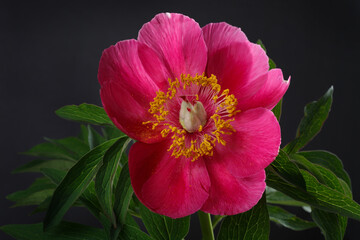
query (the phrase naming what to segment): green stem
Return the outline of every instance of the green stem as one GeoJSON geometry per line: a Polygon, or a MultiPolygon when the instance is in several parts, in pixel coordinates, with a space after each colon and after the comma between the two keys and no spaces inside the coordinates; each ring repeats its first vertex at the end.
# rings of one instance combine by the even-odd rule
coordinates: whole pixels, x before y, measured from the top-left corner
{"type": "Polygon", "coordinates": [[[218,224],[225,216],[217,215],[215,215],[213,220],[214,220],[212,224],[212,227],[215,228],[218,224]]]}
{"type": "Polygon", "coordinates": [[[202,212],[203,211],[198,211],[198,215],[201,227],[202,235],[202,240],[215,240],[213,230],[211,219],[211,218],[210,214],[202,212]]]}
{"type": "Polygon", "coordinates": [[[110,239],[113,240],[117,240],[120,232],[121,228],[118,227],[118,228],[111,227],[110,234],[110,239]]]}
{"type": "Polygon", "coordinates": [[[141,219],[142,218],[140,214],[137,212],[133,210],[129,209],[128,208],[128,213],[132,214],[131,215],[141,219]]]}

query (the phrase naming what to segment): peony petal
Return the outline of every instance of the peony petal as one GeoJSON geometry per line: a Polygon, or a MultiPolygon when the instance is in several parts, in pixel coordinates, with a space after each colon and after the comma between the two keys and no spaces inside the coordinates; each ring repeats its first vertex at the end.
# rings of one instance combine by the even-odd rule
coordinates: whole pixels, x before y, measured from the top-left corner
{"type": "Polygon", "coordinates": [[[275,116],[270,110],[262,108],[255,108],[237,114],[235,120],[232,125],[236,131],[224,138],[226,145],[217,144],[215,150],[229,170],[235,177],[245,177],[253,174],[265,168],[275,159],[278,154],[281,140],[280,126],[275,116]]]}
{"type": "MultiPolygon", "coordinates": [[[[155,142],[162,139],[158,131],[152,131],[151,126],[142,124],[144,122],[152,119],[152,117],[148,112],[149,104],[156,95],[156,91],[164,84],[164,79],[152,80],[143,66],[138,54],[139,45],[136,40],[128,40],[120,42],[104,51],[100,61],[99,67],[98,78],[101,85],[101,98],[104,107],[109,116],[117,127],[129,136],[137,140],[149,143],[155,142]]],[[[146,53],[146,47],[141,50],[146,53]]]]}
{"type": "Polygon", "coordinates": [[[250,43],[247,39],[245,35],[240,29],[224,23],[219,23],[215,24],[210,24],[204,27],[203,30],[204,38],[208,48],[208,63],[206,71],[207,75],[214,74],[217,78],[223,89],[229,89],[231,93],[235,95],[238,100],[238,106],[241,108],[248,100],[252,96],[260,89],[267,79],[267,74],[269,67],[268,58],[264,50],[257,44],[250,43]]]}
{"type": "Polygon", "coordinates": [[[273,69],[269,71],[267,81],[258,92],[249,99],[241,109],[243,110],[260,107],[266,108],[271,110],[281,99],[287,90],[289,86],[290,82],[290,78],[286,81],[284,80],[283,75],[281,69],[273,69]]]}
{"type": "Polygon", "coordinates": [[[141,93],[137,92],[132,93],[116,83],[108,83],[103,86],[100,91],[103,106],[109,117],[118,128],[127,135],[132,138],[147,143],[152,143],[164,140],[161,134],[161,128],[156,128],[154,131],[151,124],[144,124],[142,123],[152,118],[151,114],[148,111],[148,107],[145,107],[148,100],[145,95],[141,95],[141,93]]]}
{"type": "MultiPolygon", "coordinates": [[[[156,83],[157,79],[153,81],[144,68],[138,53],[140,45],[136,40],[132,39],[130,40],[120,41],[115,45],[108,48],[104,50],[102,56],[100,60],[98,74],[98,79],[101,86],[108,82],[115,82],[131,89],[132,90],[146,90],[150,92],[158,90],[156,83]]],[[[141,48],[142,52],[147,50],[151,51],[149,48],[143,47],[141,48]]]]}
{"type": "Polygon", "coordinates": [[[209,59],[206,72],[208,76],[214,74],[217,78],[223,90],[229,89],[231,94],[234,94],[238,101],[238,105],[239,109],[246,105],[249,100],[264,84],[267,79],[267,71],[260,67],[258,68],[254,67],[254,58],[256,58],[250,44],[244,43],[234,43],[208,55],[209,59]]]}
{"type": "Polygon", "coordinates": [[[205,71],[206,61],[207,61],[206,46],[203,38],[201,29],[197,22],[190,18],[181,14],[171,13],[163,13],[157,15],[149,22],[144,25],[139,32],[138,41],[144,43],[152,48],[157,54],[167,68],[169,72],[173,73],[173,80],[175,77],[179,78],[181,74],[189,74],[193,75],[197,74],[201,74],[205,71]]]}
{"type": "Polygon", "coordinates": [[[264,83],[266,79],[266,75],[261,78],[252,78],[253,75],[251,50],[248,43],[233,43],[214,52],[209,52],[208,59],[209,59],[206,72],[209,77],[213,73],[217,78],[222,88],[222,90],[229,89],[231,94],[234,94],[240,103],[249,98],[257,92],[264,83]]]}
{"type": "Polygon", "coordinates": [[[266,186],[265,181],[265,171],[261,170],[247,177],[236,177],[231,173],[226,165],[222,160],[222,156],[218,155],[214,155],[214,157],[205,159],[206,164],[210,178],[211,184],[209,195],[209,197],[202,207],[202,211],[216,215],[235,215],[247,211],[257,204],[260,199],[261,198],[266,186]]]}
{"type": "Polygon", "coordinates": [[[167,91],[169,86],[168,81],[169,78],[172,78],[173,75],[168,70],[163,63],[152,49],[146,45],[141,43],[139,43],[138,51],[139,57],[142,63],[145,70],[154,82],[156,82],[159,89],[165,92],[167,91]]]}
{"type": "Polygon", "coordinates": [[[208,24],[202,28],[203,35],[207,46],[210,51],[216,51],[223,48],[228,46],[233,43],[238,42],[248,42],[246,35],[242,32],[240,28],[230,25],[224,22],[220,22],[222,23],[212,23],[208,24]]]}
{"type": "Polygon", "coordinates": [[[208,197],[208,190],[210,186],[209,177],[203,159],[200,158],[193,162],[189,159],[172,157],[170,151],[166,151],[171,143],[166,141],[154,144],[146,144],[138,142],[131,147],[129,155],[129,166],[131,181],[136,195],[143,204],[156,213],[161,214],[174,218],[184,217],[198,211],[208,197]]]}

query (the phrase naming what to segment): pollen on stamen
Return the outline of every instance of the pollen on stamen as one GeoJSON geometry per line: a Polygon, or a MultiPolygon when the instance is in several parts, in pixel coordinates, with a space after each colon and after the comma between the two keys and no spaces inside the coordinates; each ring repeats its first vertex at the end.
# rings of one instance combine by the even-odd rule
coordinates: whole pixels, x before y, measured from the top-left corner
{"type": "Polygon", "coordinates": [[[162,137],[167,137],[168,133],[169,135],[170,129],[163,129],[161,132],[162,137]]]}

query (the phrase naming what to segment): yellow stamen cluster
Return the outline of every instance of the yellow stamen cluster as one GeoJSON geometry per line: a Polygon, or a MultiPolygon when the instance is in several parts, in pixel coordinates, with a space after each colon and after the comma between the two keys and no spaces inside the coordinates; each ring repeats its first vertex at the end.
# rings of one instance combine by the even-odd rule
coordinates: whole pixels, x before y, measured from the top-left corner
{"type": "Polygon", "coordinates": [[[167,93],[165,94],[164,92],[160,91],[159,90],[156,94],[158,95],[154,98],[154,101],[150,103],[150,107],[149,112],[150,113],[156,118],[158,122],[164,121],[166,116],[167,115],[169,111],[165,111],[164,109],[165,107],[165,103],[168,99],[172,99],[175,95],[176,94],[176,90],[180,85],[179,81],[176,79],[175,81],[171,81],[171,79],[169,79],[169,84],[170,86],[167,93]]]}
{"type": "Polygon", "coordinates": [[[220,112],[220,108],[225,108],[227,111],[229,115],[227,116],[231,117],[236,115],[241,110],[236,110],[238,102],[235,96],[232,94],[229,95],[229,89],[225,89],[220,96],[216,95],[213,97],[213,101],[216,103],[219,99],[223,99],[222,100],[221,104],[217,107],[216,113],[220,112]]]}
{"type": "Polygon", "coordinates": [[[213,91],[217,92],[216,93],[220,92],[221,88],[221,86],[217,83],[217,79],[215,75],[212,75],[208,78],[203,75],[205,74],[199,75],[198,74],[194,77],[191,77],[189,73],[187,76],[183,75],[181,75],[181,80],[183,84],[183,88],[186,89],[186,87],[191,85],[192,84],[196,84],[196,85],[205,87],[207,86],[211,86],[213,91]]]}
{"type": "MultiPolygon", "coordinates": [[[[154,101],[150,103],[149,113],[153,115],[156,120],[155,122],[149,121],[142,124],[152,124],[152,129],[155,129],[159,125],[166,126],[161,132],[162,137],[166,137],[172,132],[171,140],[173,141],[168,150],[173,152],[171,154],[177,158],[182,157],[190,158],[194,161],[201,156],[212,156],[215,144],[219,143],[225,146],[226,142],[222,137],[222,135],[229,135],[236,131],[231,124],[234,118],[229,119],[229,117],[235,116],[241,110],[236,110],[237,104],[237,100],[233,94],[229,94],[229,90],[227,89],[220,94],[221,87],[217,82],[217,78],[213,75],[207,78],[204,74],[193,77],[189,75],[181,75],[180,82],[177,78],[173,81],[169,78],[169,87],[167,92],[158,91],[154,101]],[[218,106],[214,114],[210,117],[214,122],[215,130],[214,130],[208,134],[200,134],[195,140],[191,140],[190,143],[185,141],[186,134],[190,134],[186,130],[173,126],[165,121],[167,115],[169,111],[165,109],[166,102],[174,97],[181,86],[184,90],[192,84],[202,87],[211,87],[211,89],[215,94],[212,100],[219,105],[218,106]],[[226,116],[222,116],[225,109],[226,109],[226,116]]],[[[197,134],[203,131],[204,126],[200,125],[197,134]]],[[[199,101],[199,96],[196,94],[196,100],[199,101]]]]}
{"type": "Polygon", "coordinates": [[[215,124],[216,130],[211,133],[215,136],[213,140],[213,141],[217,140],[218,143],[220,143],[225,146],[227,144],[221,136],[223,134],[229,135],[236,131],[235,130],[230,123],[235,120],[234,118],[225,120],[220,117],[220,115],[216,114],[210,117],[212,118],[215,124]]]}

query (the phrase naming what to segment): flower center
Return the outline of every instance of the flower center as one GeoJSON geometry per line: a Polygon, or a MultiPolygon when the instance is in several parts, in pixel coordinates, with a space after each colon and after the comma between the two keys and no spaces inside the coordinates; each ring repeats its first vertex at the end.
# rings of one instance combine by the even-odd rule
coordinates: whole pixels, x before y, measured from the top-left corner
{"type": "Polygon", "coordinates": [[[193,105],[189,102],[187,100],[183,100],[181,104],[181,106],[179,116],[179,121],[181,125],[187,132],[192,133],[196,131],[201,127],[205,125],[207,121],[207,116],[206,112],[202,103],[198,101],[193,105]]]}
{"type": "Polygon", "coordinates": [[[181,75],[181,79],[169,80],[169,87],[167,92],[158,91],[155,98],[150,104],[149,112],[153,115],[154,121],[145,122],[142,124],[152,124],[152,130],[158,127],[162,127],[161,133],[164,138],[171,135],[172,143],[167,151],[172,151],[172,156],[190,158],[194,161],[201,156],[212,156],[215,145],[220,143],[225,146],[226,142],[223,137],[232,134],[235,130],[230,123],[234,120],[234,116],[241,111],[236,109],[237,105],[237,100],[233,94],[229,94],[229,90],[226,89],[221,92],[221,87],[217,82],[217,78],[213,75],[207,77],[203,74],[192,77],[189,75],[181,75]]]}

